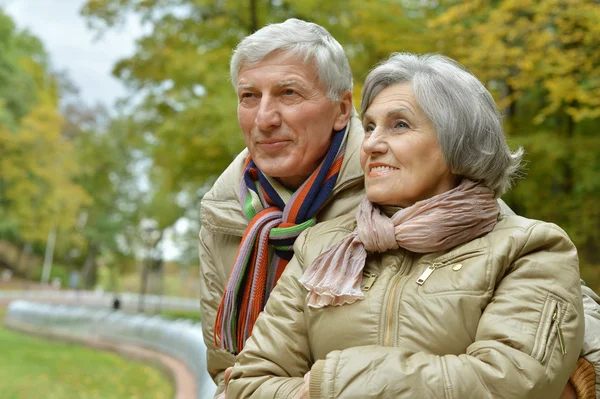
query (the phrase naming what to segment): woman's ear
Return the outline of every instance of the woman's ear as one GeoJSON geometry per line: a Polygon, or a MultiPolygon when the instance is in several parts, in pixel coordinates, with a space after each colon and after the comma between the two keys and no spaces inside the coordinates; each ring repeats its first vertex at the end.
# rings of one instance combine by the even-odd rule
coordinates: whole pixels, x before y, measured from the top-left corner
{"type": "Polygon", "coordinates": [[[341,95],[338,104],[338,114],[334,122],[334,130],[338,131],[344,128],[348,123],[352,114],[353,107],[352,98],[352,93],[349,91],[347,91],[341,95]]]}

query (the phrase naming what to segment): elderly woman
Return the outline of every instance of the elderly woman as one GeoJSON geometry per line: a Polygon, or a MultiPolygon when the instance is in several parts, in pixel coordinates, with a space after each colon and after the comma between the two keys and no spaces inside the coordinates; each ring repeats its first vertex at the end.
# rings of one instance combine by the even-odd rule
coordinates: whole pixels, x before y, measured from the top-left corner
{"type": "Polygon", "coordinates": [[[582,345],[584,328],[577,251],[563,230],[555,225],[501,213],[495,200],[507,190],[521,163],[522,150],[511,153],[506,143],[500,117],[491,95],[475,77],[445,56],[396,54],[375,68],[366,79],[361,107],[365,134],[361,159],[367,195],[355,217],[341,217],[310,228],[295,243],[295,259],[288,265],[233,369],[226,397],[295,398],[558,398],[577,362],[582,345]]]}

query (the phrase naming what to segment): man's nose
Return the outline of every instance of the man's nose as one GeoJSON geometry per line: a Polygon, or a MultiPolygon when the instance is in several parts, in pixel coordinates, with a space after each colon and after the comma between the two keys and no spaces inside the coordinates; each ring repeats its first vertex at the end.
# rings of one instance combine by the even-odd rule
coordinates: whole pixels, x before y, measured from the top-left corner
{"type": "Polygon", "coordinates": [[[269,96],[263,96],[261,99],[258,112],[256,116],[255,124],[258,129],[263,131],[267,131],[275,127],[278,127],[281,123],[281,116],[280,111],[278,105],[276,101],[273,97],[269,96]]]}

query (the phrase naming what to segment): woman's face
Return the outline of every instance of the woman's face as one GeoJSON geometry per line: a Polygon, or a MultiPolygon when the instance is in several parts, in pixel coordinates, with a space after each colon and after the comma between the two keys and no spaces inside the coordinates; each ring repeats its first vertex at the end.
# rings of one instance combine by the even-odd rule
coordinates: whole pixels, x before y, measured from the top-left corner
{"type": "Polygon", "coordinates": [[[362,120],[365,133],[361,154],[361,165],[364,171],[367,197],[373,203],[406,207],[456,187],[457,179],[449,170],[442,156],[433,124],[425,115],[417,103],[411,83],[400,83],[386,87],[376,96],[363,116],[362,120]]]}

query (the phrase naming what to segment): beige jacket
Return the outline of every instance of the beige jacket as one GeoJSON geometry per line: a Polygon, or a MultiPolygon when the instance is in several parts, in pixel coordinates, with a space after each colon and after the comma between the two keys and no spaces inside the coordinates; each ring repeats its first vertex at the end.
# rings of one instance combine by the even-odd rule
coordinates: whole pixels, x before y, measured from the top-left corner
{"type": "MultiPolygon", "coordinates": [[[[245,149],[223,173],[201,202],[201,228],[199,237],[201,316],[204,340],[207,347],[207,364],[209,373],[217,385],[221,384],[224,370],[234,364],[234,356],[214,346],[213,334],[215,317],[241,240],[248,223],[242,212],[238,198],[243,166],[248,154],[245,149]]],[[[350,130],[346,150],[339,177],[330,200],[317,215],[317,222],[333,219],[341,215],[350,214],[354,215],[357,207],[364,194],[363,175],[359,162],[359,153],[363,135],[362,125],[359,119],[354,116],[350,122],[350,130]]],[[[222,386],[217,391],[222,391],[222,386]]]]}
{"type": "Polygon", "coordinates": [[[228,389],[227,398],[293,398],[303,383],[303,376],[310,370],[310,398],[511,398],[558,398],[575,366],[582,346],[584,331],[582,300],[576,249],[563,230],[554,225],[503,213],[492,232],[449,251],[420,255],[402,249],[368,257],[363,276],[365,300],[349,305],[319,309],[308,308],[305,303],[306,291],[297,281],[305,269],[323,251],[346,236],[356,225],[351,215],[317,225],[303,233],[295,243],[295,256],[281,278],[242,353],[238,356],[228,389]],[[429,266],[436,264],[436,268],[421,286],[417,282],[429,266]]]}

